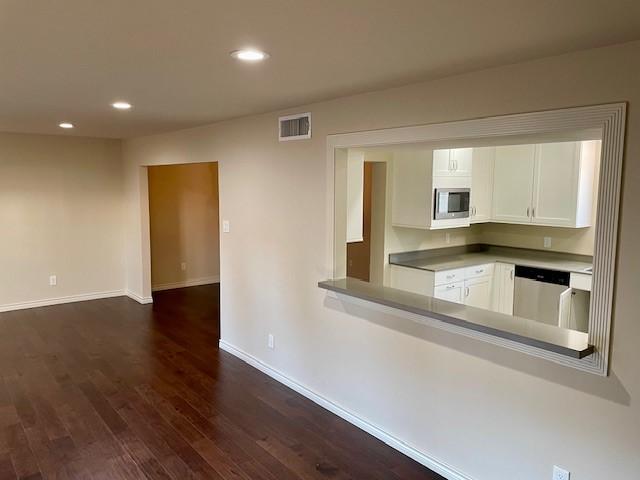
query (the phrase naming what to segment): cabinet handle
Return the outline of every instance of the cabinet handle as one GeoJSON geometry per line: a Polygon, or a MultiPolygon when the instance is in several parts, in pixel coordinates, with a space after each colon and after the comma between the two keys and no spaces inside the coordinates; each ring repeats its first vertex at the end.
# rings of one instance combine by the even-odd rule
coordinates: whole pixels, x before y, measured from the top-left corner
{"type": "Polygon", "coordinates": [[[479,274],[483,272],[484,271],[483,269],[479,269],[474,272],[477,274],[479,274]]]}
{"type": "Polygon", "coordinates": [[[514,278],[514,270],[511,270],[510,273],[510,278],[513,282],[514,278]]]}
{"type": "Polygon", "coordinates": [[[454,164],[454,171],[457,171],[458,169],[458,164],[456,159],[453,160],[454,164]]]}
{"type": "Polygon", "coordinates": [[[465,296],[468,297],[470,292],[469,287],[465,287],[465,296]]]}
{"type": "Polygon", "coordinates": [[[455,285],[449,285],[445,288],[448,290],[452,290],[451,289],[455,288],[455,285]]]}
{"type": "Polygon", "coordinates": [[[530,217],[530,207],[527,207],[527,217],[530,217]]]}
{"type": "Polygon", "coordinates": [[[535,208],[536,207],[532,208],[532,218],[535,218],[535,208]]]}

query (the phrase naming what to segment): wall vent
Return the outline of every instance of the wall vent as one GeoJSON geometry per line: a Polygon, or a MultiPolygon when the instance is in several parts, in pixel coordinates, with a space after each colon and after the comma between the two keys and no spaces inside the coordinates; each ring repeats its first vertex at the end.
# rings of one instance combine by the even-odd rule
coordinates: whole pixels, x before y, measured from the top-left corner
{"type": "Polygon", "coordinates": [[[280,117],[279,120],[279,141],[284,141],[306,139],[311,139],[311,113],[304,113],[302,114],[298,114],[280,117]]]}

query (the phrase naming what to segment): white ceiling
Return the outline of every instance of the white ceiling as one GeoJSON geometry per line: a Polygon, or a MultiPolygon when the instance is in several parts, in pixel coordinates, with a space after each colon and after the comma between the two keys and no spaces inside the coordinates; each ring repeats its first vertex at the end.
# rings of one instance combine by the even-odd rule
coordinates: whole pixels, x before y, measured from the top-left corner
{"type": "Polygon", "coordinates": [[[309,102],[508,63],[633,40],[640,38],[640,0],[93,0],[0,0],[0,131],[26,132],[123,138],[179,129],[244,115],[285,108],[309,102]],[[272,56],[263,64],[241,64],[229,57],[229,51],[246,46],[261,47],[272,56]],[[108,105],[119,98],[133,102],[134,110],[118,113],[108,105]],[[61,121],[72,121],[78,128],[64,132],[56,126],[61,121]]]}

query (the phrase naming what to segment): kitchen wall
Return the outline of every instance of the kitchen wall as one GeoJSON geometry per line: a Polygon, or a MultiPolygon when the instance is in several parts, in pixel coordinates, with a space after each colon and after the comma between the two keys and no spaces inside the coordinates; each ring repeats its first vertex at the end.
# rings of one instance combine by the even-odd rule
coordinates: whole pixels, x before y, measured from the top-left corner
{"type": "Polygon", "coordinates": [[[488,244],[514,247],[556,251],[584,255],[593,255],[595,226],[578,229],[505,224],[488,223],[482,225],[480,236],[481,241],[488,244]],[[552,237],[552,245],[550,249],[544,249],[544,237],[552,237]]]}
{"type": "Polygon", "coordinates": [[[476,72],[395,89],[369,93],[183,131],[126,141],[128,286],[144,298],[150,289],[144,174],[143,165],[220,160],[220,216],[230,221],[231,230],[221,237],[221,339],[417,450],[477,480],[515,479],[534,480],[551,478],[552,464],[570,469],[574,480],[633,479],[640,470],[640,377],[637,371],[640,299],[636,292],[640,277],[640,260],[636,246],[640,228],[640,191],[635,187],[640,177],[640,91],[636,82],[640,75],[640,41],[476,72]],[[386,313],[331,299],[315,285],[332,271],[332,253],[328,247],[333,212],[328,209],[330,169],[326,157],[326,136],[330,134],[620,101],[629,102],[610,373],[605,379],[468,338],[429,328],[386,313]],[[313,113],[313,140],[277,143],[277,116],[300,111],[313,113]],[[274,333],[277,349],[267,348],[267,334],[274,333]]]}
{"type": "Polygon", "coordinates": [[[218,196],[218,172],[217,163],[205,163],[148,167],[149,191],[149,205],[152,271],[152,289],[178,288],[185,286],[219,282],[219,235],[218,196]],[[186,269],[182,271],[182,263],[186,263],[186,269]]]}
{"type": "Polygon", "coordinates": [[[0,311],[58,301],[83,299],[96,295],[123,294],[125,281],[124,248],[124,226],[122,205],[123,179],[120,141],[85,138],[1,133],[0,138],[0,222],[2,229],[0,236],[0,311]],[[49,286],[50,275],[57,275],[57,286],[49,286]]]}

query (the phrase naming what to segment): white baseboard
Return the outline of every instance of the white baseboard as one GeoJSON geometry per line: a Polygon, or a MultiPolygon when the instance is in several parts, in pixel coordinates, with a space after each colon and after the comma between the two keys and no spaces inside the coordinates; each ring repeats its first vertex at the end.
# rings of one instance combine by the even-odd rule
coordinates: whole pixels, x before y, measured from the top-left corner
{"type": "Polygon", "coordinates": [[[317,404],[377,438],[393,448],[401,452],[421,464],[450,480],[472,480],[472,478],[458,471],[452,467],[417,449],[354,413],[347,410],[339,405],[317,393],[258,359],[221,339],[219,345],[221,349],[235,356],[316,403],[317,404]]]}
{"type": "Polygon", "coordinates": [[[152,291],[160,291],[181,288],[204,285],[219,283],[220,282],[220,278],[219,274],[214,276],[206,277],[201,278],[170,283],[160,284],[152,286],[152,291]]]}
{"type": "Polygon", "coordinates": [[[41,307],[71,303],[92,300],[116,297],[125,295],[124,290],[116,290],[114,291],[98,292],[94,293],[74,295],[24,302],[0,305],[0,312],[3,312],[41,307]]]}
{"type": "Polygon", "coordinates": [[[130,298],[136,301],[141,304],[149,304],[153,303],[153,298],[151,297],[145,297],[141,296],[134,292],[130,290],[126,290],[124,294],[130,298]]]}

